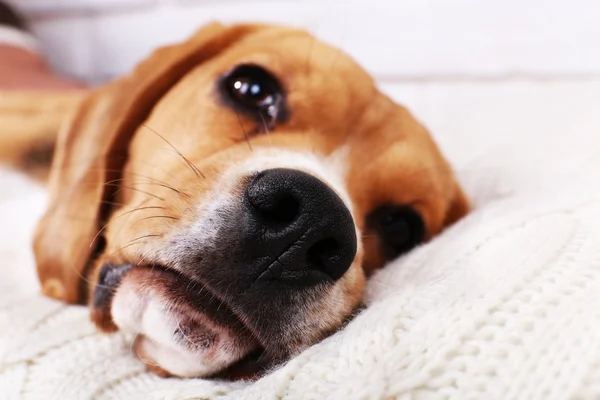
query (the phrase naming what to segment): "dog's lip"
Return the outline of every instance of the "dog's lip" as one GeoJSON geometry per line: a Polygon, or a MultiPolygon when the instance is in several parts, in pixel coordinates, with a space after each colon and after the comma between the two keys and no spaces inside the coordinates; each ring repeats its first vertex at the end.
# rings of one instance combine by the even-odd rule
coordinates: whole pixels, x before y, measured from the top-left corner
{"type": "Polygon", "coordinates": [[[121,282],[124,276],[130,271],[133,266],[132,264],[122,264],[117,266],[110,263],[104,263],[102,266],[98,276],[98,283],[94,289],[92,300],[93,308],[105,308],[109,307],[115,291],[121,282]]]}
{"type": "MultiPolygon", "coordinates": [[[[183,288],[181,297],[185,297],[182,300],[193,308],[195,308],[194,299],[190,293],[189,293],[192,287],[199,287],[199,293],[204,290],[224,305],[231,311],[231,306],[227,300],[218,291],[214,290],[204,282],[189,276],[176,269],[163,266],[164,265],[152,263],[154,264],[145,266],[150,268],[155,272],[162,274],[176,276],[177,280],[183,281],[179,288],[183,288]]],[[[238,321],[242,323],[244,321],[238,321]]],[[[235,319],[239,319],[239,317],[235,319]]]]}
{"type": "MultiPolygon", "coordinates": [[[[156,272],[163,274],[172,274],[188,283],[182,283],[181,286],[186,293],[191,285],[197,285],[214,297],[222,304],[216,311],[219,313],[227,313],[232,317],[234,321],[229,321],[235,324],[239,324],[237,330],[230,326],[228,327],[237,331],[240,339],[244,339],[252,341],[259,345],[252,353],[232,364],[214,376],[234,376],[241,374],[246,377],[252,377],[260,371],[265,370],[273,364],[281,361],[283,355],[277,354],[272,354],[269,350],[269,345],[265,341],[269,339],[258,333],[256,328],[249,321],[245,315],[229,300],[217,291],[211,288],[210,285],[188,276],[181,272],[161,265],[154,264],[150,267],[156,272]],[[239,327],[243,328],[240,334],[239,327]]],[[[184,301],[186,305],[178,304],[175,302],[171,305],[172,311],[182,316],[189,318],[190,326],[198,322],[194,316],[194,312],[190,313],[186,306],[190,307],[195,311],[199,311],[204,312],[205,310],[196,307],[199,305],[194,303],[193,299],[186,298],[184,301]]],[[[185,324],[179,326],[180,330],[188,328],[185,324]]]]}
{"type": "MultiPolygon", "coordinates": [[[[186,309],[188,307],[195,311],[205,312],[206,310],[202,308],[189,292],[191,287],[196,286],[205,291],[217,300],[220,304],[217,311],[221,314],[226,313],[230,315],[234,321],[230,321],[235,324],[239,324],[250,337],[250,339],[260,343],[264,349],[263,341],[252,326],[248,322],[246,318],[237,311],[235,306],[223,295],[206,284],[177,270],[158,264],[153,264],[144,266],[150,268],[156,273],[175,276],[182,282],[179,286],[182,291],[181,296],[177,296],[180,304],[185,302],[185,305],[177,305],[178,302],[174,302],[171,306],[172,310],[177,313],[188,318],[192,324],[197,322],[193,314],[186,309]]],[[[171,293],[170,296],[176,296],[171,293]]],[[[212,315],[213,319],[216,316],[212,315]]]]}

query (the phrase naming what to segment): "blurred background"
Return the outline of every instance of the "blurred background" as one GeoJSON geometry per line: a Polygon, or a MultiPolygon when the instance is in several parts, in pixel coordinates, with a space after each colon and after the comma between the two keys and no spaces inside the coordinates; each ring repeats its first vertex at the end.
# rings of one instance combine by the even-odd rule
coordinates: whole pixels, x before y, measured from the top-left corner
{"type": "Polygon", "coordinates": [[[227,23],[253,21],[284,23],[306,28],[325,41],[341,47],[375,76],[383,90],[408,107],[428,126],[452,162],[475,202],[485,201],[539,181],[552,182],[560,172],[577,174],[584,170],[590,158],[600,158],[600,148],[597,134],[600,123],[600,3],[591,0],[380,0],[19,0],[17,5],[26,12],[52,63],[60,71],[92,83],[100,83],[126,72],[157,46],[182,40],[203,24],[215,20],[227,23]],[[547,174],[548,160],[565,165],[547,174]],[[582,147],[586,149],[586,157],[576,157],[582,147]]]}

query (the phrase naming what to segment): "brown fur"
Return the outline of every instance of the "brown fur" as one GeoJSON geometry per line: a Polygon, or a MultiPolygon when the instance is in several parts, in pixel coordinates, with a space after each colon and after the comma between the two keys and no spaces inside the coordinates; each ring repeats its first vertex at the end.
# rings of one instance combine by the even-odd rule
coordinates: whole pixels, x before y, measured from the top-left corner
{"type": "MultiPolygon", "coordinates": [[[[428,240],[468,212],[468,203],[450,168],[425,128],[406,110],[378,91],[371,77],[344,54],[317,41],[305,32],[278,27],[240,25],[229,28],[214,24],[202,29],[187,42],[158,50],[129,75],[95,91],[82,101],[79,94],[68,95],[62,107],[43,115],[42,127],[32,125],[21,138],[11,141],[12,131],[0,138],[12,147],[0,155],[15,166],[22,162],[21,156],[40,143],[48,143],[66,111],[78,104],[78,111],[60,135],[49,181],[50,205],[36,232],[34,248],[44,294],[72,303],[85,300],[87,281],[94,282],[100,261],[117,264],[159,261],[152,259],[153,249],[166,246],[171,233],[185,229],[197,216],[191,210],[193,205],[201,204],[216,181],[232,166],[259,152],[275,148],[309,152],[323,158],[340,158],[346,171],[345,186],[350,197],[357,227],[363,236],[354,267],[342,283],[340,295],[347,299],[341,317],[348,315],[361,298],[366,273],[385,264],[377,237],[365,224],[366,215],[381,204],[412,205],[425,220],[428,240]],[[214,81],[240,61],[264,65],[281,79],[288,93],[291,119],[268,133],[255,133],[256,122],[223,106],[215,94],[214,81]]],[[[94,321],[105,330],[115,330],[105,310],[94,310],[94,321]]],[[[340,323],[337,318],[328,329],[340,323]]],[[[11,117],[19,119],[24,112],[11,117]]]]}
{"type": "Polygon", "coordinates": [[[30,92],[0,91],[0,162],[15,169],[24,171],[29,175],[41,181],[46,181],[49,170],[50,162],[59,130],[70,114],[74,112],[86,93],[82,91],[54,92],[30,92]]]}

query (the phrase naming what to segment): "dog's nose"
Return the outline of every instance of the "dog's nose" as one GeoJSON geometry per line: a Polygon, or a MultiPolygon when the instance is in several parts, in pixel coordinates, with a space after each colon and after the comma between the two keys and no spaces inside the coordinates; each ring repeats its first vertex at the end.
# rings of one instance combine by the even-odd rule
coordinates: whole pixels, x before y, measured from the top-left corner
{"type": "Polygon", "coordinates": [[[308,284],[328,279],[336,280],[346,272],[355,258],[357,247],[355,226],[350,212],[339,196],[325,183],[313,176],[301,171],[290,169],[269,169],[259,174],[247,185],[245,199],[248,222],[244,240],[245,251],[253,253],[255,257],[266,256],[266,268],[259,278],[270,280],[276,279],[297,281],[308,284]]]}

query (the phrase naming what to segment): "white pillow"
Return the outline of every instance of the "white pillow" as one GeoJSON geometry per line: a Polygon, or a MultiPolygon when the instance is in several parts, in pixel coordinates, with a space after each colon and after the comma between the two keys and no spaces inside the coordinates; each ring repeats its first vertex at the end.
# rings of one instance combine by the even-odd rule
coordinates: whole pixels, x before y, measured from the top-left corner
{"type": "MultiPolygon", "coordinates": [[[[307,350],[277,370],[255,383],[233,383],[199,380],[162,379],[145,371],[144,366],[131,353],[131,337],[97,334],[84,307],[67,306],[39,296],[32,288],[0,292],[0,393],[10,398],[105,399],[221,398],[242,399],[286,398],[369,399],[393,398],[532,399],[600,398],[600,189],[597,179],[570,179],[488,202],[436,239],[380,271],[369,281],[366,298],[369,306],[343,330],[307,350]]],[[[2,258],[1,276],[10,276],[17,266],[2,258]]],[[[44,197],[37,193],[39,211],[43,208],[44,197]]]]}

